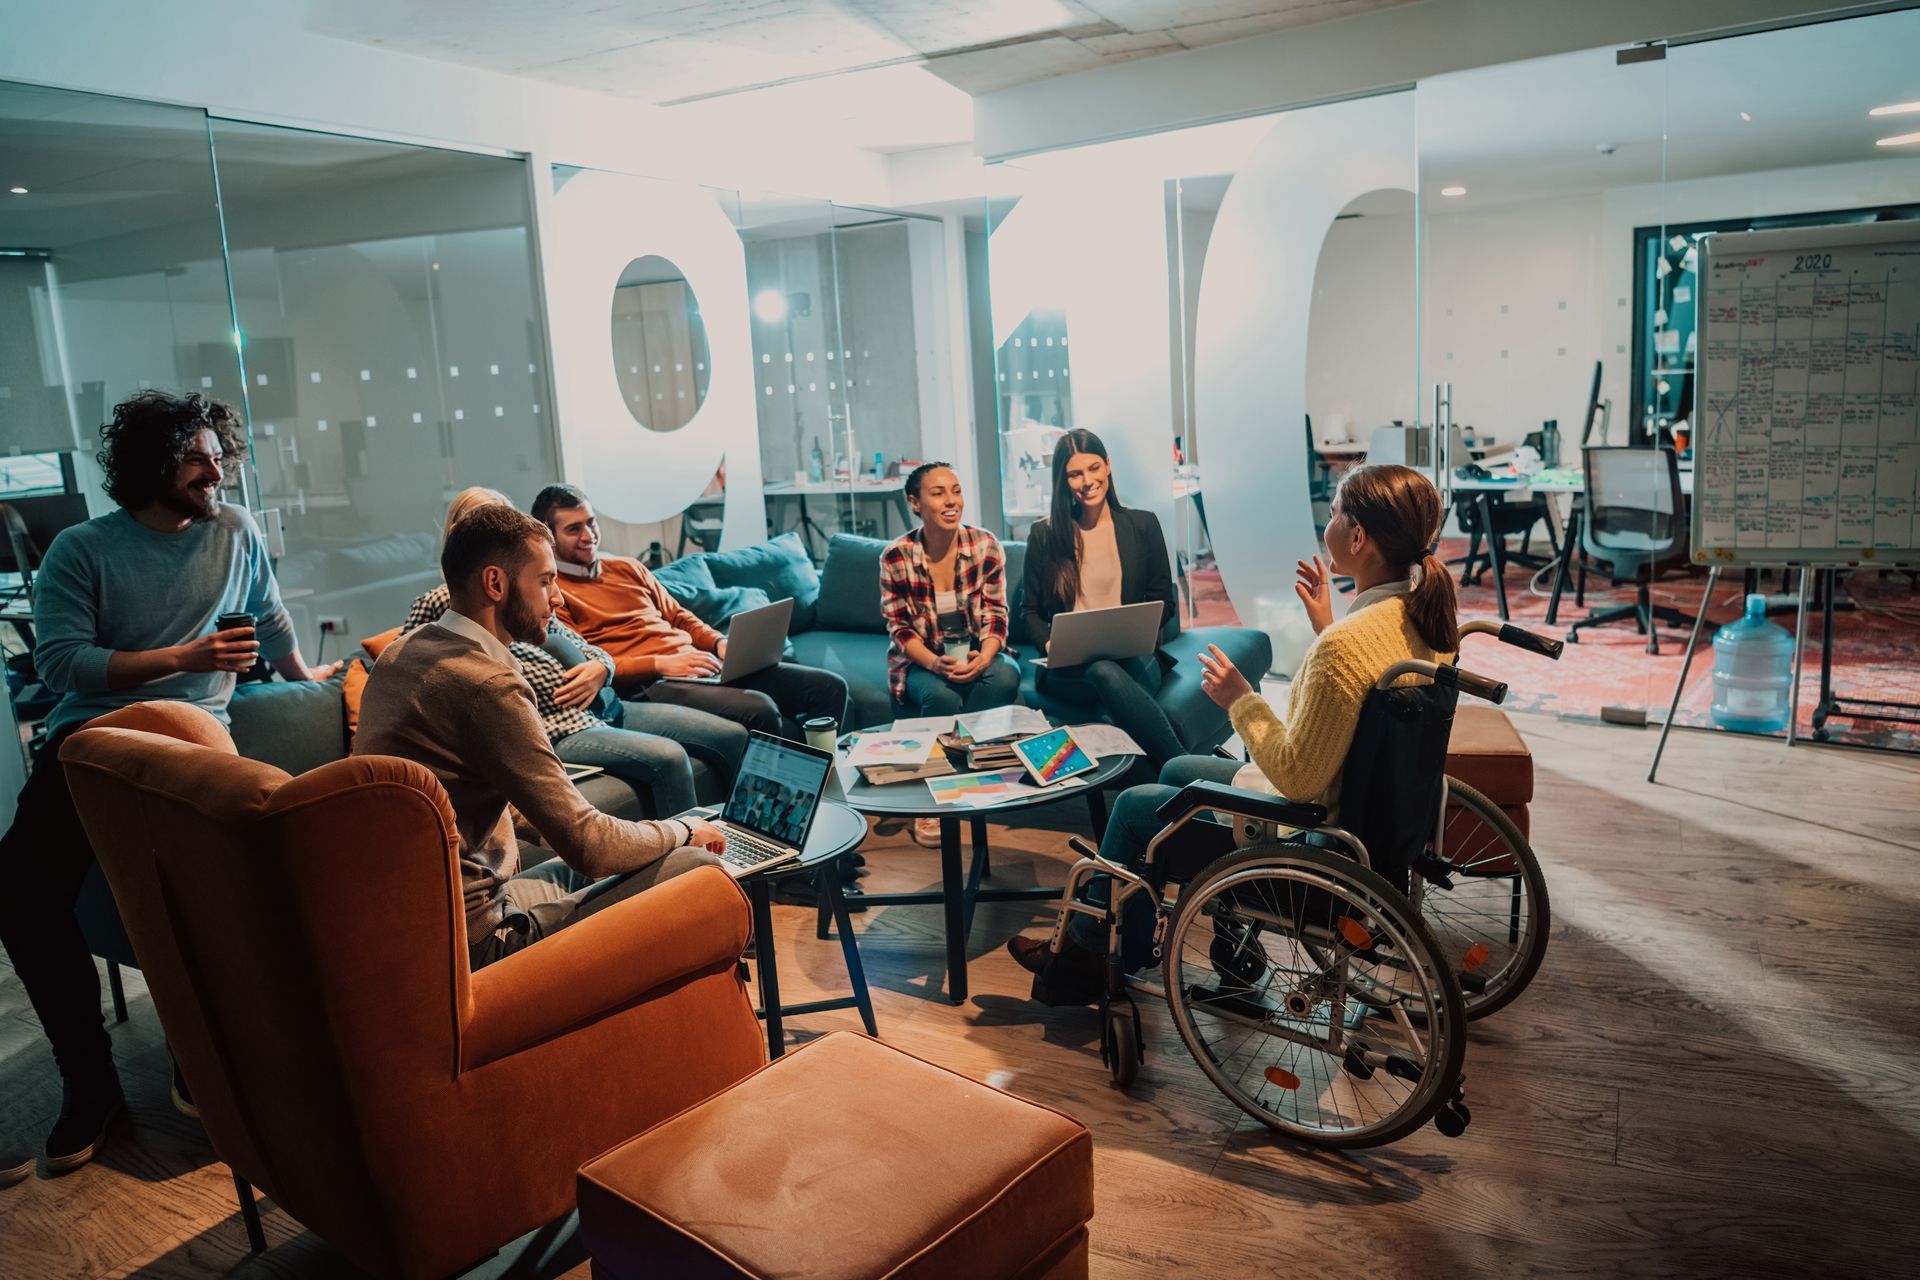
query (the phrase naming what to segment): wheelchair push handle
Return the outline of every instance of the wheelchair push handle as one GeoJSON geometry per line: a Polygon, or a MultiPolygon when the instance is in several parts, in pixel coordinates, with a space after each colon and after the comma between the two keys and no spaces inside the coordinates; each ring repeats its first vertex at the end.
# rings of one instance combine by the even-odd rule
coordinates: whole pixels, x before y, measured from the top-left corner
{"type": "Polygon", "coordinates": [[[1452,666],[1437,667],[1434,677],[1438,683],[1451,686],[1469,694],[1497,705],[1503,703],[1509,691],[1507,683],[1452,666]]]}
{"type": "Polygon", "coordinates": [[[1461,636],[1477,634],[1493,635],[1503,643],[1555,660],[1559,659],[1564,648],[1564,641],[1534,633],[1516,625],[1486,621],[1477,621],[1463,624],[1460,629],[1461,636]]]}

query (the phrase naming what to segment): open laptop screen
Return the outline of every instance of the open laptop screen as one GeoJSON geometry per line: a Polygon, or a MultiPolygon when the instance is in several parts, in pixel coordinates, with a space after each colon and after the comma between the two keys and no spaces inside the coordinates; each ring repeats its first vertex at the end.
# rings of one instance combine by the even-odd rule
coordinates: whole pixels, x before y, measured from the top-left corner
{"type": "Polygon", "coordinates": [[[757,732],[751,735],[738,775],[722,814],[728,822],[747,827],[769,838],[798,848],[804,844],[833,759],[826,753],[757,732]]]}

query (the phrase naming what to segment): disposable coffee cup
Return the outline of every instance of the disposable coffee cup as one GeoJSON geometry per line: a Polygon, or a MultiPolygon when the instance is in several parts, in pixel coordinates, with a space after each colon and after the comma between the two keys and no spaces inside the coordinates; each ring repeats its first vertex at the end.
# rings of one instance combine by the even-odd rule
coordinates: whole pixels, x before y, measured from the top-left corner
{"type": "Polygon", "coordinates": [[[253,628],[256,624],[254,616],[247,612],[228,612],[218,616],[215,621],[215,631],[223,631],[242,628],[253,628]]]}
{"type": "Polygon", "coordinates": [[[815,749],[831,753],[835,750],[837,738],[837,724],[831,717],[820,716],[807,719],[802,725],[804,736],[807,744],[815,749]]]}

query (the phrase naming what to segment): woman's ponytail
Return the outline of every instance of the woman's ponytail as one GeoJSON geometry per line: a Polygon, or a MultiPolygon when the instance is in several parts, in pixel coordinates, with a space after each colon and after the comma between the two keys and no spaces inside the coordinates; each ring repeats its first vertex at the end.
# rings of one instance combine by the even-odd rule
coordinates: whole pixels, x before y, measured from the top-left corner
{"type": "Polygon", "coordinates": [[[1456,590],[1450,571],[1437,555],[1427,553],[1417,571],[1417,578],[1406,600],[1407,616],[1426,645],[1436,653],[1453,653],[1458,651],[1460,636],[1458,624],[1456,590]]]}
{"type": "Polygon", "coordinates": [[[1454,581],[1445,564],[1432,552],[1445,518],[1438,491],[1424,474],[1402,465],[1378,464],[1361,467],[1346,476],[1339,489],[1341,508],[1372,537],[1389,564],[1404,570],[1413,582],[1405,603],[1407,615],[1425,644],[1435,652],[1456,653],[1460,641],[1454,581]]]}

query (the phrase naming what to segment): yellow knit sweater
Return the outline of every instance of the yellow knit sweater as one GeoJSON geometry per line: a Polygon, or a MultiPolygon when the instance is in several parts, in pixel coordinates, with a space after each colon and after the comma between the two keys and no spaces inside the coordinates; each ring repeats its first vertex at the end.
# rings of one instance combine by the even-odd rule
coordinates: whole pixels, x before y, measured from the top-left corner
{"type": "MultiPolygon", "coordinates": [[[[1234,727],[1246,744],[1252,761],[1235,779],[1237,786],[1274,792],[1294,800],[1325,805],[1337,822],[1341,775],[1366,694],[1389,667],[1404,660],[1451,661],[1453,654],[1437,654],[1425,644],[1407,617],[1404,596],[1390,596],[1357,610],[1329,626],[1309,649],[1293,679],[1284,718],[1256,693],[1238,699],[1228,712],[1234,727]]],[[[1400,683],[1417,683],[1421,678],[1407,675],[1400,683]]]]}

